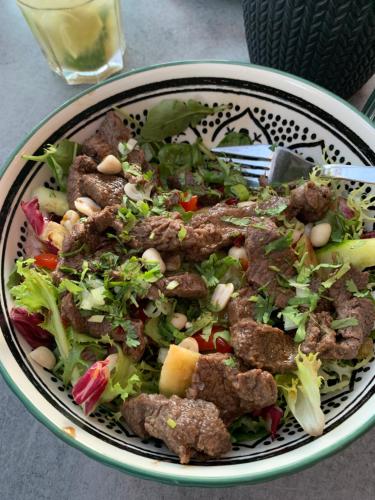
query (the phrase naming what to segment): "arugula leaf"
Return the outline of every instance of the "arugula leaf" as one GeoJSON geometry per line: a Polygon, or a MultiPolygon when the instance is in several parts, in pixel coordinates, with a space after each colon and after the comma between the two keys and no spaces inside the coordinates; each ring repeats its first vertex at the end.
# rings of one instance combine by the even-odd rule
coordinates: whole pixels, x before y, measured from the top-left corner
{"type": "Polygon", "coordinates": [[[265,246],[265,254],[267,255],[272,252],[275,251],[280,251],[290,247],[291,244],[293,239],[293,235],[292,232],[288,232],[288,234],[281,237],[277,239],[272,241],[265,246]]]}
{"type": "Polygon", "coordinates": [[[59,186],[64,193],[67,187],[67,180],[70,166],[71,166],[79,151],[80,145],[67,139],[62,139],[57,145],[47,145],[42,155],[22,155],[22,159],[44,162],[48,164],[59,186]]]}
{"type": "Polygon", "coordinates": [[[254,142],[252,140],[247,133],[242,132],[232,131],[233,132],[228,132],[220,142],[217,147],[231,146],[250,145],[254,142]]]}
{"type": "Polygon", "coordinates": [[[348,318],[336,319],[338,320],[333,320],[330,325],[332,329],[336,330],[349,327],[352,326],[358,326],[359,323],[357,318],[353,317],[346,317],[348,318]]]}
{"type": "Polygon", "coordinates": [[[176,144],[166,144],[159,150],[158,157],[160,164],[161,176],[176,175],[176,171],[188,171],[201,164],[203,160],[202,154],[197,143],[194,144],[182,143],[176,144]]]}
{"type": "Polygon", "coordinates": [[[230,223],[234,225],[241,226],[248,226],[250,223],[251,222],[251,218],[249,217],[244,217],[240,218],[228,216],[222,216],[221,219],[222,221],[230,223]]]}
{"type": "Polygon", "coordinates": [[[165,99],[157,104],[149,110],[146,121],[141,131],[141,137],[146,141],[161,141],[167,138],[181,133],[186,130],[189,126],[195,127],[202,119],[223,109],[223,107],[209,107],[205,106],[199,102],[193,100],[183,101],[172,99],[165,99]]]}

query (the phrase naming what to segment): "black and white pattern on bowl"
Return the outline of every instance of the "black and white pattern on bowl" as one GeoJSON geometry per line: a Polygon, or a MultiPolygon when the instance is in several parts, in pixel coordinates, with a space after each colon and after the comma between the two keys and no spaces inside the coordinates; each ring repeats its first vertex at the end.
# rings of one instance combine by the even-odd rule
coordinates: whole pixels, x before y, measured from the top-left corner
{"type": "MultiPolygon", "coordinates": [[[[202,99],[209,105],[226,104],[226,109],[203,121],[195,128],[191,128],[173,141],[193,141],[200,136],[207,145],[217,144],[228,131],[246,131],[256,143],[276,143],[290,148],[317,162],[321,162],[323,157],[328,158],[333,162],[352,164],[375,164],[375,153],[354,133],[325,111],[301,99],[271,87],[248,82],[215,78],[192,78],[158,82],[117,94],[89,108],[57,130],[36,151],[40,152],[44,145],[66,137],[80,142],[94,131],[105,112],[113,107],[124,108],[131,118],[129,126],[137,132],[135,121],[142,125],[151,106],[163,98],[202,99]]],[[[4,274],[14,260],[25,255],[24,246],[27,226],[19,206],[21,200],[27,198],[36,186],[44,184],[48,187],[55,187],[55,182],[47,168],[40,164],[28,161],[25,165],[9,192],[0,215],[1,239],[1,293],[4,299],[0,316],[0,322],[6,341],[19,365],[41,394],[74,424],[106,442],[139,455],[162,461],[177,462],[177,458],[156,440],[142,441],[131,433],[111,416],[99,410],[86,418],[61,383],[49,372],[31,365],[27,357],[28,347],[10,326],[8,312],[11,306],[6,290],[7,278],[4,274]]],[[[257,441],[235,445],[231,453],[220,459],[209,461],[207,465],[222,465],[256,461],[279,455],[302,446],[314,439],[306,435],[295,420],[291,419],[278,431],[275,441],[265,438],[257,441]]],[[[326,416],[326,434],[343,422],[368,400],[374,393],[374,371],[370,364],[353,374],[349,387],[340,393],[323,396],[323,410],[326,416]]],[[[352,183],[341,187],[350,191],[356,185],[352,183]]]]}

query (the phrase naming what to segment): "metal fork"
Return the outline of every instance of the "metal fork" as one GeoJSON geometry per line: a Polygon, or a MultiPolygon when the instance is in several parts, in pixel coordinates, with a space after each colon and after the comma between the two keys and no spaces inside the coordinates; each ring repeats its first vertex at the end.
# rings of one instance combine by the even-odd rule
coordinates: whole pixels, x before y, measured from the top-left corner
{"type": "MultiPolygon", "coordinates": [[[[278,147],[273,151],[271,145],[250,145],[246,146],[218,147],[212,149],[222,160],[233,163],[240,164],[242,173],[250,185],[257,184],[261,176],[267,177],[268,181],[274,183],[278,183],[289,182],[301,178],[307,178],[315,165],[304,159],[299,155],[283,147],[278,147]]],[[[372,166],[359,166],[340,164],[325,164],[321,166],[321,176],[368,183],[375,183],[375,168],[372,166]]]]}

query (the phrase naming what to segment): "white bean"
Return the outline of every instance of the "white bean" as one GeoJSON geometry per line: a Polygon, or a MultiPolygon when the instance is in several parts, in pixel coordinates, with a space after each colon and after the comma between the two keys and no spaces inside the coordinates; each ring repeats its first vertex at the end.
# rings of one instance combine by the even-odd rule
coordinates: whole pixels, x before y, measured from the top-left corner
{"type": "Polygon", "coordinates": [[[185,314],[179,313],[174,313],[170,321],[173,326],[179,330],[180,330],[184,328],[187,322],[187,317],[185,314]]]}
{"type": "Polygon", "coordinates": [[[76,211],[72,210],[68,210],[64,215],[60,223],[68,232],[71,232],[74,225],[79,221],[80,217],[78,213],[76,211]]]}
{"type": "Polygon", "coordinates": [[[198,353],[199,352],[199,348],[198,343],[195,339],[191,337],[187,337],[180,342],[179,347],[185,348],[186,349],[190,351],[198,353]]]}
{"type": "Polygon", "coordinates": [[[97,170],[102,173],[105,174],[110,174],[112,175],[120,173],[122,171],[122,167],[121,163],[118,158],[111,154],[105,157],[97,166],[97,170]]]}
{"type": "Polygon", "coordinates": [[[166,271],[166,266],[160,254],[157,249],[153,248],[148,248],[142,255],[142,259],[143,259],[147,262],[155,262],[159,264],[160,272],[163,273],[166,271]]]}
{"type": "Polygon", "coordinates": [[[101,207],[92,200],[91,198],[87,197],[80,197],[76,199],[74,203],[77,210],[81,213],[87,216],[91,216],[100,211],[101,207]]]}
{"type": "Polygon", "coordinates": [[[234,290],[234,286],[231,282],[226,284],[218,284],[215,289],[212,296],[211,300],[211,304],[215,307],[218,312],[224,309],[229,301],[232,294],[234,290]]]}
{"type": "Polygon", "coordinates": [[[310,239],[313,247],[321,247],[327,244],[331,236],[332,228],[330,224],[326,222],[315,225],[312,229],[310,235],[310,239]]]}
{"type": "Polygon", "coordinates": [[[140,201],[146,199],[150,199],[150,195],[153,187],[151,184],[143,189],[138,189],[136,184],[128,183],[126,183],[124,187],[124,191],[127,197],[128,196],[131,200],[136,201],[140,201]]]}
{"type": "Polygon", "coordinates": [[[52,370],[56,364],[56,359],[54,354],[51,350],[44,346],[40,346],[35,349],[28,354],[30,358],[41,366],[47,369],[52,370]]]}
{"type": "Polygon", "coordinates": [[[133,150],[137,144],[137,140],[133,138],[130,138],[127,143],[126,146],[129,152],[133,150]]]}
{"type": "Polygon", "coordinates": [[[240,260],[240,259],[244,259],[248,260],[248,259],[245,248],[244,247],[240,247],[234,246],[229,249],[228,254],[232,258],[240,260]]]}

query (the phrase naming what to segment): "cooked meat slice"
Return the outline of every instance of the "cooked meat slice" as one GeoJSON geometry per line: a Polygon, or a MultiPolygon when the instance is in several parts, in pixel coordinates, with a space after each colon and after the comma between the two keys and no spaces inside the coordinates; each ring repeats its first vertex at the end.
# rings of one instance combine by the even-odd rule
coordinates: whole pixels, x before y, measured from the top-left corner
{"type": "MultiPolygon", "coordinates": [[[[102,243],[103,237],[102,233],[111,228],[118,232],[122,231],[122,224],[117,218],[118,206],[113,205],[105,208],[99,212],[88,218],[83,222],[75,224],[71,233],[65,237],[63,244],[62,253],[70,253],[75,252],[80,249],[83,245],[86,247],[87,253],[94,253],[102,243]]],[[[83,254],[83,251],[78,252],[83,254]]]]}
{"type": "MultiPolygon", "coordinates": [[[[83,316],[75,303],[71,293],[68,293],[62,297],[60,307],[61,317],[64,323],[72,326],[75,332],[87,334],[95,338],[99,338],[105,335],[108,335],[118,342],[123,343],[123,352],[137,362],[142,358],[146,345],[146,340],[143,331],[143,323],[139,320],[130,320],[135,333],[136,338],[138,339],[139,345],[134,347],[129,347],[126,342],[127,334],[123,329],[118,328],[114,328],[109,320],[105,317],[101,323],[89,322],[89,316],[83,316]]],[[[135,338],[133,333],[132,338],[135,338]]]]}
{"type": "Polygon", "coordinates": [[[242,319],[249,318],[253,318],[254,311],[255,307],[255,303],[249,300],[249,298],[257,294],[257,291],[250,287],[246,287],[248,288],[243,288],[238,291],[238,295],[230,300],[227,307],[228,317],[230,325],[233,325],[242,319]]]}
{"type": "Polygon", "coordinates": [[[82,151],[89,156],[93,157],[97,162],[101,161],[106,156],[110,154],[117,156],[119,155],[118,146],[119,142],[127,142],[131,136],[131,130],[125,126],[120,118],[112,111],[109,111],[101,123],[97,132],[85,141],[82,146],[82,151]]]}
{"type": "Polygon", "coordinates": [[[358,325],[335,330],[330,327],[333,320],[332,316],[327,312],[323,312],[311,314],[306,329],[307,333],[305,339],[301,345],[301,350],[305,353],[318,352],[321,359],[354,359],[358,354],[359,349],[370,332],[372,331],[375,319],[375,312],[373,303],[368,299],[358,298],[354,297],[339,308],[338,312],[337,319],[354,318],[358,320],[358,325]]]}
{"type": "Polygon", "coordinates": [[[148,297],[154,299],[159,298],[159,291],[167,297],[175,297],[195,299],[205,298],[208,292],[207,287],[203,279],[197,274],[188,272],[166,277],[159,280],[154,285],[149,291],[148,297]]]}
{"type": "Polygon", "coordinates": [[[253,216],[255,212],[256,204],[249,206],[239,207],[235,205],[228,205],[224,203],[219,203],[211,207],[200,210],[191,218],[190,225],[194,228],[201,227],[206,224],[213,224],[217,226],[226,226],[232,229],[234,228],[241,232],[241,234],[245,232],[246,228],[229,223],[222,220],[223,217],[231,217],[240,218],[253,216]]]}
{"type": "Polygon", "coordinates": [[[173,396],[169,399],[159,395],[140,394],[142,395],[125,401],[122,410],[123,417],[132,430],[141,437],[151,436],[163,440],[170,450],[178,455],[182,464],[187,464],[194,455],[199,454],[212,458],[221,456],[231,449],[231,442],[229,433],[219,416],[219,412],[215,405],[209,402],[201,400],[182,399],[177,396],[173,396]]]}
{"type": "Polygon", "coordinates": [[[115,175],[110,175],[97,173],[83,175],[80,182],[80,190],[83,196],[87,196],[96,202],[100,206],[103,208],[108,206],[117,205],[122,202],[124,195],[124,187],[126,183],[125,178],[115,175]]]}
{"type": "Polygon", "coordinates": [[[130,247],[138,249],[156,248],[158,250],[162,252],[175,251],[180,249],[181,243],[178,237],[178,233],[183,224],[178,212],[169,218],[162,216],[154,216],[148,217],[137,223],[131,232],[132,239],[128,243],[130,247]]]}
{"type": "Polygon", "coordinates": [[[91,158],[85,155],[78,155],[75,159],[69,170],[69,173],[67,183],[67,196],[70,209],[76,210],[74,202],[78,197],[84,196],[84,193],[81,189],[81,179],[84,174],[93,173],[97,172],[97,165],[95,161],[91,158]]]}
{"type": "Polygon", "coordinates": [[[295,364],[294,359],[297,353],[297,347],[293,340],[286,334],[282,331],[269,325],[258,323],[250,319],[245,319],[238,322],[230,328],[233,348],[236,356],[242,360],[246,366],[259,368],[270,371],[272,373],[284,373],[295,369],[295,364]]]}
{"type": "Polygon", "coordinates": [[[295,274],[294,263],[296,259],[295,252],[290,248],[271,251],[266,254],[266,246],[282,237],[281,233],[276,225],[272,220],[264,218],[254,218],[253,223],[248,226],[245,242],[245,247],[249,260],[249,266],[246,273],[250,285],[257,287],[263,287],[266,293],[270,295],[278,308],[284,308],[293,294],[292,289],[282,287],[279,283],[278,277],[290,278],[295,274]]]}
{"type": "Polygon", "coordinates": [[[201,355],[196,365],[191,384],[186,394],[186,398],[200,399],[214,403],[218,408],[223,421],[227,425],[243,414],[269,406],[275,403],[277,398],[277,389],[275,381],[270,373],[257,369],[240,373],[238,369],[226,365],[225,361],[232,356],[226,354],[216,353],[215,354],[201,355]]]}
{"type": "Polygon", "coordinates": [[[132,335],[131,334],[132,339],[138,341],[139,345],[130,348],[126,340],[127,340],[127,336],[128,332],[123,332],[123,349],[124,353],[132,358],[136,362],[140,361],[144,353],[146,346],[146,339],[144,333],[144,328],[142,320],[131,320],[131,326],[133,330],[132,335]]]}
{"type": "Polygon", "coordinates": [[[180,254],[172,253],[163,253],[162,257],[166,266],[166,270],[169,271],[177,271],[180,269],[182,260],[180,254]]]}
{"type": "Polygon", "coordinates": [[[288,214],[293,215],[305,223],[318,221],[324,217],[330,206],[332,201],[332,194],[331,189],[327,186],[317,186],[314,182],[309,181],[291,191],[290,196],[290,203],[288,209],[288,214]]]}
{"type": "Polygon", "coordinates": [[[329,292],[329,297],[338,305],[345,302],[349,300],[353,297],[352,293],[348,290],[347,286],[348,282],[353,281],[358,290],[362,291],[367,289],[369,278],[368,272],[364,272],[357,269],[352,266],[345,274],[330,287],[329,292]]]}
{"type": "Polygon", "coordinates": [[[154,413],[157,414],[162,406],[167,405],[169,400],[164,396],[159,394],[140,394],[139,396],[126,400],[123,405],[122,410],[122,414],[127,424],[134,433],[141,438],[145,438],[149,436],[145,428],[145,422],[146,418],[154,413]]]}

